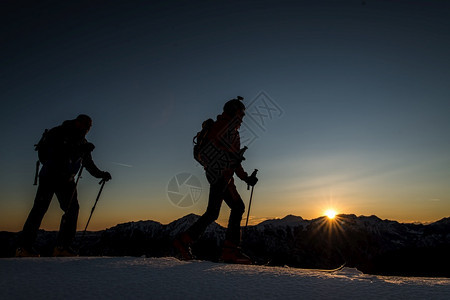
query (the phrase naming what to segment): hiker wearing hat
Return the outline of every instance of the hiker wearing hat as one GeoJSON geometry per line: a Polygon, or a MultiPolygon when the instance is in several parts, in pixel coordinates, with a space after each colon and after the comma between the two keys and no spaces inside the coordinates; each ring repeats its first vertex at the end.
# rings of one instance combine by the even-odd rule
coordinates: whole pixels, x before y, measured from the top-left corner
{"type": "Polygon", "coordinates": [[[111,179],[110,173],[99,170],[92,160],[91,152],[95,147],[84,138],[92,126],[92,120],[89,116],[81,114],[75,119],[65,121],[60,125],[45,132],[36,147],[42,167],[39,173],[39,184],[33,206],[23,227],[16,251],[16,257],[40,256],[32,247],[44,216],[47,211],[54,194],[56,194],[61,208],[64,212],[61,221],[56,246],[53,252],[53,256],[76,256],[75,252],[71,247],[76,231],[79,208],[75,178],[76,174],[84,167],[93,177],[100,178],[106,181],[111,179]]]}
{"type": "Polygon", "coordinates": [[[174,244],[183,259],[188,260],[193,258],[190,248],[193,242],[197,240],[206,229],[208,225],[217,220],[223,200],[229,206],[231,210],[221,257],[224,262],[244,264],[251,264],[249,257],[242,253],[240,247],[240,225],[245,208],[243,201],[234,184],[234,174],[249,185],[254,186],[258,180],[255,176],[249,176],[240,163],[244,160],[243,154],[247,147],[241,148],[239,130],[245,115],[245,106],[242,102],[243,98],[239,97],[229,101],[224,105],[222,114],[218,115],[215,121],[211,119],[204,122],[202,131],[196,135],[197,150],[194,146],[194,157],[201,163],[205,170],[207,179],[210,185],[210,189],[207,210],[187,231],[181,234],[175,239],[174,244]]]}

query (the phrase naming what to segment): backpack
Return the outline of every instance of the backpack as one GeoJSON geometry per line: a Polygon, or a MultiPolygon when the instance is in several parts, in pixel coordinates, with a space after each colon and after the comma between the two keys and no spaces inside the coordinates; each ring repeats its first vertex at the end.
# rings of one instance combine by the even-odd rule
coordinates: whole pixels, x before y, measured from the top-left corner
{"type": "Polygon", "coordinates": [[[47,144],[48,129],[44,129],[46,130],[44,131],[41,138],[38,143],[34,145],[35,149],[38,153],[38,158],[41,163],[43,163],[47,161],[49,157],[48,156],[48,142],[47,144]]]}
{"type": "Polygon", "coordinates": [[[213,118],[212,120],[211,118],[206,120],[202,123],[202,130],[197,133],[193,138],[194,150],[193,148],[194,159],[198,162],[204,167],[208,166],[207,165],[207,161],[206,161],[204,156],[204,152],[209,144],[209,141],[207,137],[210,130],[214,124],[213,118]]]}

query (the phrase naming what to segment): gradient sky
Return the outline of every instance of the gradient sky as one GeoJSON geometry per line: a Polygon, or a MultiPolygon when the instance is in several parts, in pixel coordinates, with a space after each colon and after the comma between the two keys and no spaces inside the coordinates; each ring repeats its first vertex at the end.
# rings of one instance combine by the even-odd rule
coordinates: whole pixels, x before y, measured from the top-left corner
{"type": "MultiPolygon", "coordinates": [[[[0,1],[0,116],[2,138],[0,142],[0,230],[20,231],[31,207],[36,189],[33,183],[36,154],[33,147],[44,130],[84,112],[93,118],[94,125],[87,138],[97,146],[92,155],[99,168],[112,172],[113,180],[107,183],[90,224],[92,230],[107,228],[123,222],[151,219],[165,224],[190,213],[203,214],[207,204],[208,186],[202,170],[192,158],[192,139],[204,120],[219,114],[225,101],[240,95],[248,106],[244,135],[250,145],[243,166],[249,172],[258,167],[260,180],[255,189],[250,223],[293,214],[309,219],[324,215],[325,210],[332,207],[339,213],[366,215],[406,222],[429,222],[450,216],[450,1],[340,1],[309,0],[305,1],[87,1],[0,1]],[[187,208],[172,204],[167,192],[170,180],[179,173],[189,173],[199,179],[203,189],[197,202],[187,208]],[[264,103],[275,110],[264,110],[264,103]]],[[[99,188],[98,181],[85,172],[79,186],[80,215],[79,230],[83,229],[99,188]]],[[[57,230],[62,212],[55,197],[41,227],[57,230]]],[[[250,194],[243,182],[236,184],[247,206],[250,194]]],[[[229,211],[224,203],[218,223],[225,224],[229,211]]]]}

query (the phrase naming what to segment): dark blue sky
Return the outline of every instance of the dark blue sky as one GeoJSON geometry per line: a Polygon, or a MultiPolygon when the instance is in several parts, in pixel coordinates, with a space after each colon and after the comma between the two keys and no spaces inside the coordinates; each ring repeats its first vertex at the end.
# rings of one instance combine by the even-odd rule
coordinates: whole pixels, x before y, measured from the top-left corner
{"type": "MultiPolygon", "coordinates": [[[[43,131],[81,113],[91,114],[95,124],[87,138],[96,145],[94,158],[100,168],[110,171],[115,179],[105,187],[104,204],[92,226],[99,229],[130,220],[149,219],[167,222],[191,212],[201,214],[206,207],[207,183],[192,157],[192,138],[205,119],[219,114],[225,101],[241,94],[249,107],[244,135],[251,141],[244,166],[250,172],[255,168],[260,169],[260,182],[255,190],[254,221],[293,214],[309,218],[318,217],[331,206],[339,212],[372,215],[403,221],[431,221],[450,215],[450,117],[450,2],[444,1],[77,1],[1,2],[0,79],[1,118],[0,229],[19,231],[32,204],[35,188],[31,185],[36,154],[32,149],[43,131]],[[170,178],[185,171],[199,178],[204,189],[198,203],[181,209],[169,201],[167,191],[170,178]],[[273,116],[264,108],[264,103],[275,109],[273,116]],[[266,114],[265,120],[256,118],[258,112],[266,114]]],[[[85,174],[80,186],[80,223],[85,221],[98,188],[95,180],[85,174]]],[[[61,213],[54,203],[43,225],[48,228],[56,228],[61,213]]],[[[249,195],[243,184],[239,187],[246,202],[249,195]]],[[[219,221],[224,222],[228,214],[225,209],[219,221]]]]}

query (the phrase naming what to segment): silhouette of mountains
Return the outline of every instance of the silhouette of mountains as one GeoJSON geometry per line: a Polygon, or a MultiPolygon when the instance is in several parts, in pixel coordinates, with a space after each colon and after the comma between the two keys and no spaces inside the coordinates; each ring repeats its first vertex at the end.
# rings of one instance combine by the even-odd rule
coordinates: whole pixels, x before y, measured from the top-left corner
{"type": "MultiPolygon", "coordinates": [[[[450,251],[450,217],[427,225],[421,224],[400,223],[395,221],[383,220],[375,216],[358,216],[350,215],[339,215],[333,220],[323,217],[311,220],[306,220],[297,216],[289,215],[281,219],[268,220],[254,226],[243,228],[242,235],[242,250],[258,263],[279,266],[286,266],[308,268],[333,268],[345,263],[350,267],[355,267],[364,272],[372,274],[418,276],[439,276],[450,277],[450,261],[447,256],[450,251]]],[[[155,257],[176,255],[172,246],[172,240],[179,233],[184,231],[200,217],[196,215],[190,214],[166,225],[153,221],[144,221],[124,223],[102,231],[88,232],[83,238],[81,232],[77,233],[75,244],[79,249],[80,255],[91,256],[140,256],[155,257]]],[[[193,252],[198,259],[218,261],[226,229],[214,222],[207,229],[205,233],[193,247],[193,252]]],[[[13,257],[18,233],[0,232],[0,257],[13,257]]],[[[36,246],[43,256],[50,255],[58,233],[40,230],[36,246]]]]}

